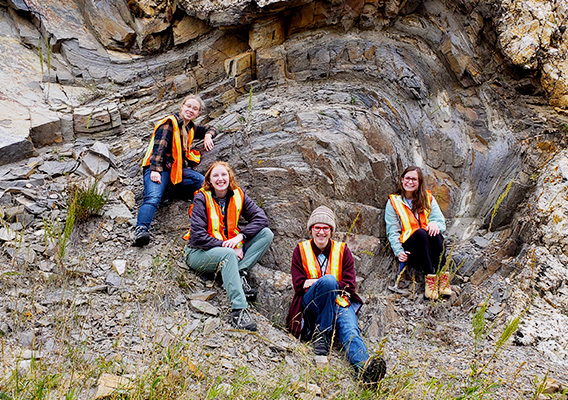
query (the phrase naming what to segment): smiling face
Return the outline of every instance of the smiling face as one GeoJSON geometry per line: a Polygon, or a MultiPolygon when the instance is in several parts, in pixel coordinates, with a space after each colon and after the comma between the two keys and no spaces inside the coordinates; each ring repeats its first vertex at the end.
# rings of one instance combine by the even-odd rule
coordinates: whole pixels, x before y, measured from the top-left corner
{"type": "Polygon", "coordinates": [[[330,226],[326,224],[320,223],[315,223],[311,228],[311,232],[313,240],[317,247],[322,250],[326,247],[330,239],[332,234],[332,230],[330,226]]]}
{"type": "Polygon", "coordinates": [[[194,99],[187,99],[181,106],[181,115],[184,121],[188,122],[193,120],[199,116],[201,111],[201,105],[198,100],[194,99]]]}
{"type": "Polygon", "coordinates": [[[415,169],[407,172],[402,178],[401,181],[402,187],[404,191],[404,196],[407,198],[412,198],[415,191],[418,190],[420,184],[419,179],[418,173],[415,169]]]}
{"type": "Polygon", "coordinates": [[[209,177],[211,185],[213,188],[217,197],[224,197],[228,190],[230,182],[230,178],[229,173],[226,168],[222,165],[216,165],[211,171],[210,177],[209,177]]]}

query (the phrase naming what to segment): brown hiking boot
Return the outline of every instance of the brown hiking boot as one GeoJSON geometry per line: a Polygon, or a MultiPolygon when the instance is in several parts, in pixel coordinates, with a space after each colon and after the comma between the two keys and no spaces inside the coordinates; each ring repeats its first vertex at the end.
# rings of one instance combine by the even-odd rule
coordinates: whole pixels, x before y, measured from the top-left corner
{"type": "Polygon", "coordinates": [[[436,275],[434,274],[429,274],[425,276],[425,297],[432,300],[437,300],[439,297],[439,292],[438,279],[436,275]]]}
{"type": "Polygon", "coordinates": [[[440,296],[449,297],[451,296],[452,292],[452,290],[450,284],[450,277],[448,272],[444,272],[440,274],[439,279],[439,292],[440,296]]]}

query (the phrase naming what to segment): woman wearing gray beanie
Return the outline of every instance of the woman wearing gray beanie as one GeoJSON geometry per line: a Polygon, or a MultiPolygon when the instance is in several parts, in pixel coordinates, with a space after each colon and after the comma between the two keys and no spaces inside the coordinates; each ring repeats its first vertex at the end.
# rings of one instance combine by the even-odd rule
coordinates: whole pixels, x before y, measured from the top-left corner
{"type": "Polygon", "coordinates": [[[348,360],[354,368],[356,379],[368,384],[375,384],[383,378],[386,372],[386,363],[379,355],[370,355],[359,331],[356,314],[363,302],[356,292],[356,279],[352,254],[345,243],[333,241],[331,237],[336,228],[336,220],[334,212],[326,206],[320,206],[313,211],[306,225],[312,238],[298,244],[294,250],[291,269],[293,285],[295,292],[287,319],[287,327],[294,336],[311,341],[315,355],[328,355],[330,351],[330,339],[334,330],[347,356],[348,360]]]}

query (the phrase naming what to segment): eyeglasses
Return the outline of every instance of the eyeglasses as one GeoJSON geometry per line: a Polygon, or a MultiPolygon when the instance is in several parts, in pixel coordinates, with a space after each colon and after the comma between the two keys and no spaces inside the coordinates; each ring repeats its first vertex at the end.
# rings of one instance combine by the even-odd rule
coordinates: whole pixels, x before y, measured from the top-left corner
{"type": "Polygon", "coordinates": [[[418,178],[412,177],[404,177],[403,180],[409,182],[417,182],[418,180],[418,178]]]}
{"type": "Polygon", "coordinates": [[[328,233],[331,229],[330,227],[326,226],[312,226],[312,230],[315,232],[322,231],[325,233],[328,233]]]}

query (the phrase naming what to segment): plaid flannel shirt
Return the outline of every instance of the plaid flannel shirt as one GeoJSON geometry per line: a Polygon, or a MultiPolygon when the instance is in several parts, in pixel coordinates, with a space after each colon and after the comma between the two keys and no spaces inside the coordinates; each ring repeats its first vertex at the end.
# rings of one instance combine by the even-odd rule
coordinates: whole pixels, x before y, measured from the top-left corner
{"type": "MultiPolygon", "coordinates": [[[[170,170],[174,161],[172,153],[173,124],[169,120],[159,127],[155,133],[153,153],[150,158],[150,166],[151,171],[161,172],[165,170],[170,170]]],[[[207,125],[195,125],[191,120],[187,126],[187,130],[194,126],[194,141],[203,139],[208,132],[214,137],[216,136],[217,132],[215,128],[207,125]]],[[[186,168],[195,166],[196,164],[186,158],[183,151],[183,167],[186,168]]],[[[183,124],[183,120],[178,112],[173,115],[178,120],[178,126],[181,128],[183,124]]]]}

